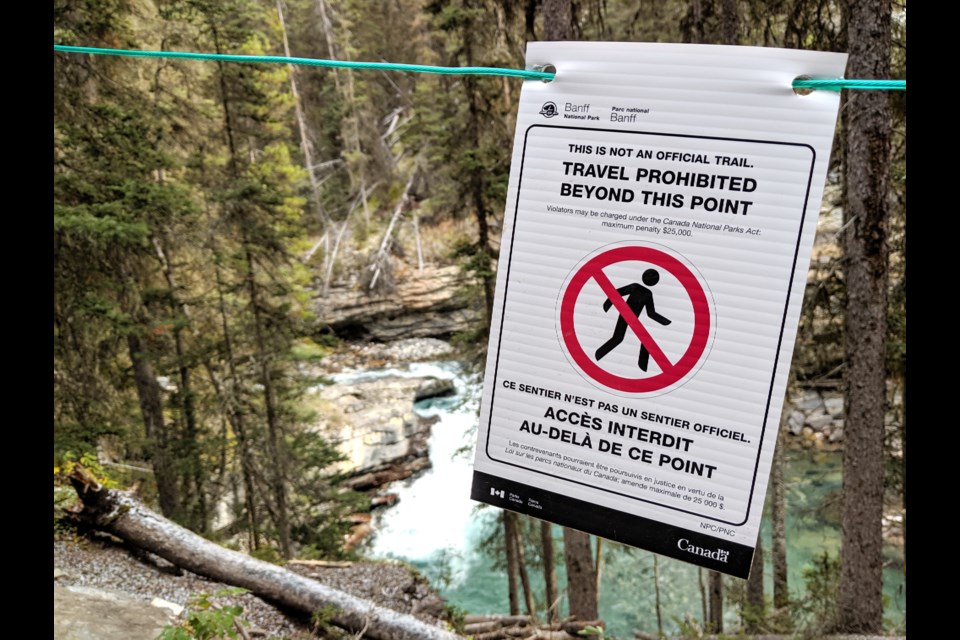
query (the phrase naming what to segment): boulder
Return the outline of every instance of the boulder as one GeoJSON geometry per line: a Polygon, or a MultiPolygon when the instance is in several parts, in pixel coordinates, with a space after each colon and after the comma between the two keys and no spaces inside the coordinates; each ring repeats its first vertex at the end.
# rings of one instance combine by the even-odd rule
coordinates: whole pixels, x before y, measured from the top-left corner
{"type": "Polygon", "coordinates": [[[154,640],[176,616],[165,603],[158,606],[149,599],[139,598],[120,592],[89,587],[73,586],[61,586],[54,584],[54,628],[53,637],[57,640],[154,640]]]}
{"type": "Polygon", "coordinates": [[[426,456],[431,419],[421,417],[414,410],[414,399],[427,380],[423,378],[386,377],[349,383],[342,382],[316,389],[311,404],[319,417],[312,427],[321,433],[348,458],[337,465],[333,471],[350,475],[359,475],[426,456]]]}

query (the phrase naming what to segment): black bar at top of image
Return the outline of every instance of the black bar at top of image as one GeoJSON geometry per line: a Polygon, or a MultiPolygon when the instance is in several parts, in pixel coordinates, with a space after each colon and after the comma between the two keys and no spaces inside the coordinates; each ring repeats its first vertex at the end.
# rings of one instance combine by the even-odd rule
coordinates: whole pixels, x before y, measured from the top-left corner
{"type": "Polygon", "coordinates": [[[599,505],[481,472],[474,471],[471,498],[474,500],[535,517],[561,525],[710,569],[745,580],[749,574],[754,551],[753,547],[622,512],[599,505]]]}

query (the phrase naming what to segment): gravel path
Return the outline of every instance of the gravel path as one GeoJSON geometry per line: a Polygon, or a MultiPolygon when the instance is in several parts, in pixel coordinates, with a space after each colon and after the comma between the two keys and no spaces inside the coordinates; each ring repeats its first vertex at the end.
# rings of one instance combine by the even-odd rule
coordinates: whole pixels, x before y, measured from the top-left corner
{"type": "MultiPolygon", "coordinates": [[[[56,584],[67,586],[85,586],[122,592],[149,600],[159,598],[185,607],[190,599],[201,593],[214,594],[230,587],[186,571],[177,576],[171,572],[172,566],[153,556],[138,560],[127,548],[106,539],[75,538],[63,536],[54,540],[54,579],[56,584]],[[150,563],[157,562],[164,570],[150,563]]],[[[385,562],[355,562],[346,566],[316,567],[289,565],[290,569],[317,580],[326,585],[371,600],[377,604],[412,615],[434,625],[444,612],[444,603],[420,577],[401,564],[385,562]]],[[[217,604],[236,604],[243,607],[243,618],[268,637],[295,640],[337,636],[312,633],[310,621],[303,616],[290,615],[250,593],[216,598],[217,604]]]]}

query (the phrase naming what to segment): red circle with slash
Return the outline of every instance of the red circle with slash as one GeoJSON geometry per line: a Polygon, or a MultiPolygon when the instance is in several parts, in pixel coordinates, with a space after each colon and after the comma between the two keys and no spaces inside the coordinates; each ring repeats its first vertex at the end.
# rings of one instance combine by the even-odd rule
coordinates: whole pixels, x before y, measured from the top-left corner
{"type": "Polygon", "coordinates": [[[650,247],[630,245],[613,248],[591,258],[574,273],[562,295],[560,310],[560,327],[562,340],[571,358],[586,376],[603,386],[622,392],[645,393],[662,390],[676,383],[692,372],[705,353],[710,338],[711,316],[708,298],[701,282],[685,264],[672,255],[650,247]],[[691,339],[683,354],[672,363],[627,304],[604,272],[605,268],[626,261],[639,261],[653,265],[669,273],[680,282],[692,304],[694,323],[691,339]],[[590,281],[597,283],[660,368],[660,373],[638,378],[624,377],[605,370],[587,354],[580,342],[574,322],[574,311],[578,298],[590,281]]]}

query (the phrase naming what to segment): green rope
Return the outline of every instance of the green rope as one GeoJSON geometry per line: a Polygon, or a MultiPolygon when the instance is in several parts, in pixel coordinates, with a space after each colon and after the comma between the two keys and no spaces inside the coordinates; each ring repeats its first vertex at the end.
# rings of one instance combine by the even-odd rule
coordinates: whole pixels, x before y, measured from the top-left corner
{"type": "Polygon", "coordinates": [[[324,67],[333,67],[357,69],[372,69],[453,75],[458,74],[483,75],[497,75],[527,79],[552,80],[556,74],[540,71],[485,67],[445,67],[396,63],[356,62],[290,57],[197,53],[185,52],[132,50],[97,48],[60,45],[54,45],[54,50],[63,52],[135,57],[207,60],[247,63],[274,63],[324,67]]]}
{"type": "MultiPolygon", "coordinates": [[[[547,81],[552,80],[556,74],[551,72],[488,67],[448,67],[380,62],[356,62],[277,56],[263,56],[162,51],[133,50],[54,45],[54,50],[62,52],[135,57],[206,60],[247,63],[273,63],[335,68],[371,69],[452,75],[495,75],[547,81]]],[[[792,82],[793,88],[821,89],[838,91],[843,89],[906,90],[906,80],[805,79],[797,79],[792,82]]]]}
{"type": "Polygon", "coordinates": [[[838,91],[845,89],[880,90],[906,90],[906,80],[879,80],[857,79],[795,79],[792,84],[793,88],[798,89],[805,88],[838,91]]]}

